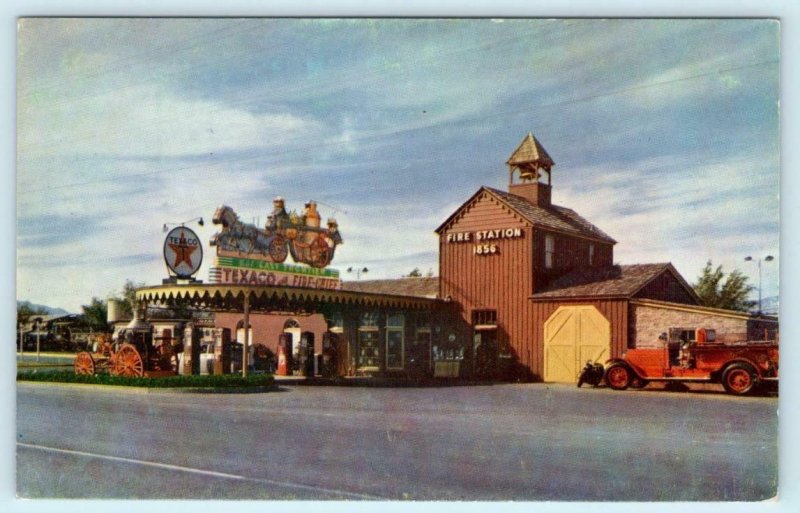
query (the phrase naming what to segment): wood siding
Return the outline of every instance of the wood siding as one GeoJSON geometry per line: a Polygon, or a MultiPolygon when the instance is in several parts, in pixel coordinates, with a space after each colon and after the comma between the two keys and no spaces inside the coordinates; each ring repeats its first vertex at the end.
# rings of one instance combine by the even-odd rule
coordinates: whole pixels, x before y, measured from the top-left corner
{"type": "MultiPolygon", "coordinates": [[[[497,337],[500,347],[507,347],[517,362],[530,372],[534,379],[541,379],[544,367],[543,357],[544,323],[564,301],[532,302],[529,298],[534,291],[534,276],[544,270],[544,230],[536,230],[526,221],[489,195],[481,194],[440,232],[440,298],[449,298],[460,307],[460,316],[465,336],[469,336],[473,310],[497,310],[497,337]],[[485,256],[474,254],[473,247],[481,241],[447,242],[447,233],[471,232],[507,228],[521,228],[523,237],[495,240],[498,250],[497,254],[485,256]]],[[[611,356],[619,356],[627,346],[628,332],[627,328],[628,314],[627,300],[598,300],[594,301],[572,302],[567,304],[589,304],[595,306],[611,323],[612,339],[611,356]]],[[[554,233],[556,243],[556,260],[559,272],[566,272],[578,260],[588,262],[588,240],[554,233]]],[[[595,262],[597,266],[611,265],[613,250],[611,245],[595,242],[595,262]]]]}
{"type": "MultiPolygon", "coordinates": [[[[512,351],[522,365],[529,366],[535,358],[531,335],[534,329],[528,306],[528,298],[532,292],[533,246],[531,225],[488,194],[483,193],[460,213],[440,235],[440,298],[450,298],[460,307],[463,335],[470,338],[473,310],[497,310],[497,339],[501,347],[511,345],[512,351]],[[522,237],[489,241],[496,244],[498,253],[493,255],[474,255],[474,246],[482,242],[447,242],[447,233],[470,232],[503,228],[521,228],[522,237]]],[[[472,350],[472,344],[468,342],[468,347],[472,350]]]]}
{"type": "Polygon", "coordinates": [[[566,235],[542,229],[535,229],[534,236],[534,246],[535,258],[534,262],[535,276],[534,290],[538,292],[546,288],[551,282],[575,269],[589,267],[589,245],[594,244],[594,255],[591,267],[599,269],[613,265],[613,245],[566,235]],[[545,240],[548,235],[553,237],[554,243],[554,249],[553,268],[547,269],[545,265],[546,244],[545,240]]]}
{"type": "Polygon", "coordinates": [[[634,298],[641,299],[651,299],[691,305],[697,304],[695,300],[670,271],[664,271],[661,276],[657,277],[636,294],[634,298]]]}

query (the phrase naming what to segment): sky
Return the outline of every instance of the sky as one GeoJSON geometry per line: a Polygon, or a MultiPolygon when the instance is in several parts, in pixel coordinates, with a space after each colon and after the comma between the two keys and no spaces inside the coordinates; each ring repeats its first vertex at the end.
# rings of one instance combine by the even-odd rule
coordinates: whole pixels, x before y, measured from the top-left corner
{"type": "Polygon", "coordinates": [[[689,282],[694,282],[708,259],[727,270],[740,269],[758,286],[758,259],[771,254],[776,260],[762,263],[762,296],[778,296],[780,256],[780,23],[765,19],[350,19],[236,19],[30,18],[19,20],[17,36],[16,298],[80,313],[81,305],[119,293],[126,281],[158,285],[168,275],[162,254],[165,225],[203,216],[206,225],[188,224],[204,242],[205,261],[197,277],[207,281],[212,252],[207,240],[217,231],[210,221],[216,206],[228,204],[246,221],[264,223],[275,196],[285,197],[288,209],[301,210],[306,200],[317,200],[322,217],[336,217],[344,240],[332,264],[348,280],[347,267],[370,269],[366,278],[397,278],[417,268],[438,273],[437,227],[482,185],[507,189],[506,160],[529,131],[533,133],[553,159],[553,203],[572,208],[617,240],[615,261],[622,264],[671,262],[689,282]]]}

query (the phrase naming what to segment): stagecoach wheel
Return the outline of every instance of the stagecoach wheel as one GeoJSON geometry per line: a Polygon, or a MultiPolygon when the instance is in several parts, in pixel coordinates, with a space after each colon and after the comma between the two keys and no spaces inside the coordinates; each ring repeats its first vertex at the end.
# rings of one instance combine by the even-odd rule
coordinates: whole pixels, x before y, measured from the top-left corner
{"type": "Polygon", "coordinates": [[[632,373],[626,365],[622,364],[613,364],[606,370],[605,377],[605,381],[609,387],[615,390],[624,390],[631,384],[632,378],[632,373]]]}
{"type": "Polygon", "coordinates": [[[286,241],[283,237],[279,236],[275,236],[269,244],[268,248],[268,252],[270,256],[274,262],[281,263],[285,261],[288,255],[288,249],[286,241]]]}
{"type": "Polygon", "coordinates": [[[743,395],[748,393],[753,390],[756,382],[756,378],[755,373],[750,366],[743,364],[731,364],[724,372],[722,376],[722,383],[726,391],[731,394],[738,395],[743,395]]]}
{"type": "Polygon", "coordinates": [[[90,353],[84,351],[77,354],[74,360],[74,372],[78,375],[95,375],[96,368],[94,360],[90,353]]]}
{"type": "Polygon", "coordinates": [[[318,268],[324,268],[331,262],[331,251],[324,237],[317,237],[311,244],[311,266],[318,268]]]}
{"type": "Polygon", "coordinates": [[[115,355],[112,373],[117,376],[134,377],[142,377],[144,374],[143,361],[137,349],[132,345],[127,343],[122,345],[115,355]]]}

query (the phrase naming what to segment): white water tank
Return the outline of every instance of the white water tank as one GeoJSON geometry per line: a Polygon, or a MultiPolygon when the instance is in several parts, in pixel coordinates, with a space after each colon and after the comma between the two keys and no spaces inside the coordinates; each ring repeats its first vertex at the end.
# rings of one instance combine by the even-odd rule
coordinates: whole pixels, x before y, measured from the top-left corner
{"type": "Polygon", "coordinates": [[[122,311],[123,313],[122,304],[118,300],[112,299],[108,299],[107,304],[107,323],[113,323],[122,320],[122,311]]]}

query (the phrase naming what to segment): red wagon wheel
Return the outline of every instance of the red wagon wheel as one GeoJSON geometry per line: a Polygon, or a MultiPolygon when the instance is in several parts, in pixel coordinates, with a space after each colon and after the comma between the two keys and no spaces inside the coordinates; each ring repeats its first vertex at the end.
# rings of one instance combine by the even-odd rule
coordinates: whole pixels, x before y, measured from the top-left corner
{"type": "Polygon", "coordinates": [[[313,267],[320,268],[326,267],[331,262],[331,250],[324,236],[321,235],[310,244],[311,250],[311,261],[309,262],[313,267]]]}
{"type": "Polygon", "coordinates": [[[112,369],[112,374],[117,376],[134,377],[142,377],[144,374],[144,367],[142,358],[137,349],[133,345],[125,343],[121,346],[114,357],[112,369]]]}
{"type": "Polygon", "coordinates": [[[74,373],[80,375],[94,375],[96,371],[96,368],[94,359],[90,353],[84,351],[77,354],[74,360],[74,373]]]}
{"type": "Polygon", "coordinates": [[[285,261],[288,255],[288,250],[287,243],[285,239],[279,235],[276,235],[269,244],[268,248],[268,252],[270,256],[274,262],[281,263],[285,261]]]}

